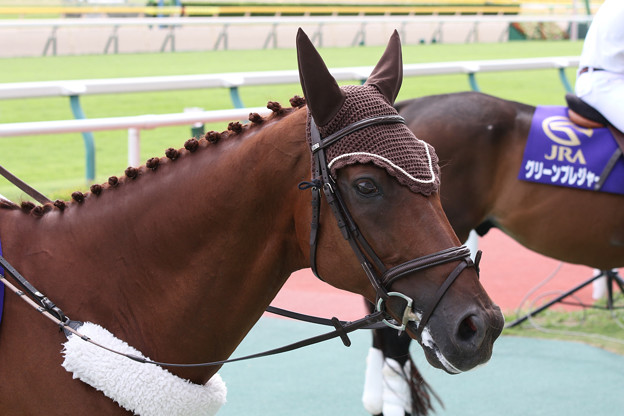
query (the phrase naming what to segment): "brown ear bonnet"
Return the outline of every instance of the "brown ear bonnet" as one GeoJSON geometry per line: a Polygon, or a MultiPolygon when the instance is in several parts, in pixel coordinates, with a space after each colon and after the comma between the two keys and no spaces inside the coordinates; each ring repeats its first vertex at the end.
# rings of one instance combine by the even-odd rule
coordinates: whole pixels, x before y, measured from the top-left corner
{"type": "MultiPolygon", "coordinates": [[[[392,105],[398,93],[402,79],[402,68],[401,47],[398,34],[395,30],[384,54],[364,85],[339,87],[307,36],[300,30],[297,40],[299,67],[302,88],[308,104],[308,139],[310,135],[310,117],[314,118],[321,136],[326,137],[355,122],[375,116],[398,114],[392,105]]],[[[439,172],[438,159],[432,146],[416,138],[406,125],[401,123],[373,125],[351,133],[332,144],[326,150],[326,157],[332,176],[336,177],[337,170],[348,165],[358,163],[371,163],[385,169],[388,173],[413,192],[428,195],[439,190],[439,172]]]]}

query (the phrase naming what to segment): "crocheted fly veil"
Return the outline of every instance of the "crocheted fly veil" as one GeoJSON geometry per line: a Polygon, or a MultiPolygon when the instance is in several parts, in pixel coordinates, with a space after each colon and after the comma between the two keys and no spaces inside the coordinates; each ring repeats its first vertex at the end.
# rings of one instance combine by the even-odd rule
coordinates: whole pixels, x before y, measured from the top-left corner
{"type": "MultiPolygon", "coordinates": [[[[322,59],[307,36],[300,29],[297,39],[297,45],[300,77],[301,83],[308,107],[308,139],[310,135],[312,117],[322,137],[326,137],[353,123],[373,117],[398,114],[393,105],[402,82],[402,67],[401,48],[398,32],[394,32],[383,56],[364,85],[339,87],[329,72],[322,59]]],[[[423,141],[416,138],[405,124],[396,122],[387,124],[375,124],[348,134],[326,148],[325,154],[332,176],[336,177],[336,171],[345,166],[357,163],[371,163],[384,169],[402,184],[414,192],[428,195],[439,190],[439,174],[438,159],[432,147],[423,141]]]]}

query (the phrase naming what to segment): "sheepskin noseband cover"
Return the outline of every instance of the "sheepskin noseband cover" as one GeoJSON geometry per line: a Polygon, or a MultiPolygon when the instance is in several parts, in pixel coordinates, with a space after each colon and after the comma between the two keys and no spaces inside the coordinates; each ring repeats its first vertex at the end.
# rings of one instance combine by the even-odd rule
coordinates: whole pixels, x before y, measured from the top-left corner
{"type": "MultiPolygon", "coordinates": [[[[326,151],[326,159],[332,175],[335,179],[337,170],[348,165],[358,163],[362,164],[371,163],[386,170],[392,176],[413,192],[423,194],[427,196],[439,189],[439,173],[438,158],[432,146],[416,138],[406,125],[401,123],[373,125],[349,134],[328,147],[326,151]]],[[[389,115],[398,115],[397,111],[373,85],[364,85],[360,86],[344,86],[340,88],[347,94],[344,104],[333,119],[324,126],[318,126],[321,136],[325,137],[357,121],[376,116],[389,115]]],[[[308,118],[308,137],[310,137],[310,112],[308,118]]]]}

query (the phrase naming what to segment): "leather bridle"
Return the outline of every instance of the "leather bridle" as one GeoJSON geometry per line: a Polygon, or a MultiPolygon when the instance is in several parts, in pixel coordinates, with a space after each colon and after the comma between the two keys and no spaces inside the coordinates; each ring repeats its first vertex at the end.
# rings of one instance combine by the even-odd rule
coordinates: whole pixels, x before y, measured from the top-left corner
{"type": "Polygon", "coordinates": [[[464,269],[474,267],[478,272],[479,252],[474,263],[470,257],[470,251],[466,246],[448,248],[438,252],[414,259],[388,269],[358,229],[357,225],[346,206],[335,181],[330,174],[325,153],[327,147],[349,134],[372,125],[401,123],[405,124],[405,120],[399,114],[368,118],[354,123],[324,138],[321,135],[312,117],[310,117],[310,143],[312,154],[312,181],[300,183],[299,189],[312,189],[312,218],[310,240],[310,258],[312,271],[322,281],[317,269],[317,246],[320,211],[321,189],[333,213],[343,237],[347,240],[376,292],[376,311],[386,312],[385,302],[393,296],[406,301],[401,322],[395,324],[386,319],[382,321],[387,325],[402,332],[410,321],[417,323],[417,336],[421,337],[422,332],[431,316],[444,295],[464,269]],[[413,310],[413,300],[403,293],[390,291],[391,285],[397,280],[409,274],[422,270],[458,260],[461,261],[450,274],[437,291],[427,308],[420,317],[413,310]]]}

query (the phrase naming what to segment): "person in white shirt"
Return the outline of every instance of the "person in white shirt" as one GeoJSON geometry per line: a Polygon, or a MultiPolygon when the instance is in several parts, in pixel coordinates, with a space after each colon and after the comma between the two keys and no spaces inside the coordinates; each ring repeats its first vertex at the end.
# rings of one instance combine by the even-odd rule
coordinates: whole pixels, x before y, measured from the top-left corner
{"type": "MultiPolygon", "coordinates": [[[[624,132],[624,0],[605,0],[594,17],[585,39],[581,55],[575,88],[576,95],[599,111],[609,122],[619,130],[624,132]]],[[[603,298],[607,292],[607,279],[603,277],[593,283],[593,299],[603,298]]],[[[595,274],[600,274],[601,270],[595,270],[595,274]]]]}
{"type": "Polygon", "coordinates": [[[605,0],[594,17],[584,42],[582,50],[575,88],[576,95],[599,111],[609,122],[619,130],[624,132],[624,0],[605,0]]]}

